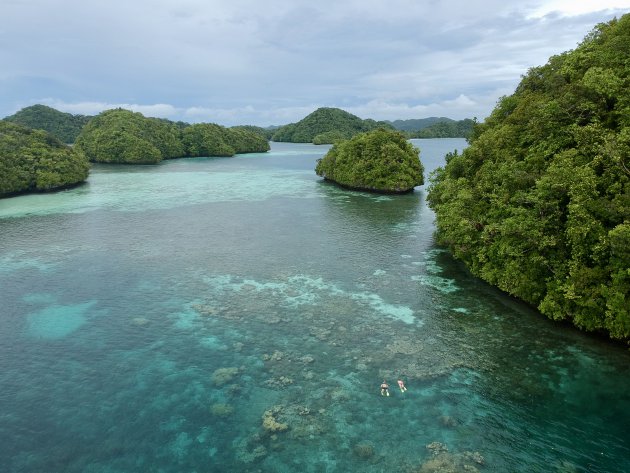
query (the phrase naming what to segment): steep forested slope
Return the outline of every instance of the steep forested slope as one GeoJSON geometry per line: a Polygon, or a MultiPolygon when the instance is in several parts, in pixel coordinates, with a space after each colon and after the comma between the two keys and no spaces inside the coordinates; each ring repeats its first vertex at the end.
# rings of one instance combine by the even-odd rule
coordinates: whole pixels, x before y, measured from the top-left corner
{"type": "Polygon", "coordinates": [[[329,144],[341,139],[349,139],[357,134],[379,128],[393,128],[389,124],[368,119],[364,120],[339,108],[319,108],[298,122],[283,126],[276,130],[272,137],[272,141],[285,142],[329,144]]]}
{"type": "Polygon", "coordinates": [[[568,320],[584,330],[604,332],[617,339],[630,340],[630,14],[596,27],[575,50],[551,58],[547,64],[530,70],[512,95],[501,99],[489,118],[474,130],[470,146],[460,155],[447,155],[447,165],[433,174],[428,199],[437,216],[438,238],[479,277],[538,307],[542,313],[553,319],[568,320]]]}
{"type": "Polygon", "coordinates": [[[362,133],[350,139],[336,143],[322,159],[318,160],[315,173],[329,180],[348,188],[387,193],[398,193],[407,192],[424,183],[423,167],[419,158],[419,150],[411,145],[402,133],[392,130],[378,129],[370,132],[362,133]]]}
{"type": "Polygon", "coordinates": [[[0,197],[15,193],[26,192],[47,191],[65,187],[82,182],[88,177],[89,163],[82,153],[67,146],[48,133],[42,130],[34,130],[5,121],[0,121],[0,197]]]}
{"type": "Polygon", "coordinates": [[[179,122],[175,123],[165,119],[147,118],[141,114],[121,109],[104,111],[86,125],[76,141],[76,147],[84,152],[91,161],[109,163],[153,164],[165,159],[182,157],[215,156],[232,156],[238,153],[264,152],[269,150],[269,144],[261,134],[242,128],[229,129],[219,125],[205,123],[190,125],[179,122]]]}
{"type": "Polygon", "coordinates": [[[37,104],[22,109],[13,115],[9,116],[4,119],[33,129],[41,129],[50,133],[64,143],[74,143],[79,133],[91,117],[82,115],[74,115],[69,113],[65,113],[44,105],[37,104]]]}

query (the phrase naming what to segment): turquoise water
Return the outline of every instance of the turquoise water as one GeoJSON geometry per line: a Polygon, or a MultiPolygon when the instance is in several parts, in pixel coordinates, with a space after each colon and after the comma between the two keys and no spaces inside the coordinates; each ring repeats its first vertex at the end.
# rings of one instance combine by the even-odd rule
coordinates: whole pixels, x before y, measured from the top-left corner
{"type": "MultiPolygon", "coordinates": [[[[628,351],[547,321],[531,309],[476,280],[433,243],[433,213],[426,207],[424,188],[400,197],[347,192],[320,180],[312,169],[328,147],[274,143],[270,153],[223,158],[180,159],[153,166],[94,166],[88,184],[65,192],[0,199],[0,472],[346,472],[351,471],[630,472],[630,356],[628,351]],[[379,396],[382,379],[389,381],[391,397],[379,396]],[[395,383],[404,378],[409,391],[401,394],[395,383]]],[[[428,171],[441,164],[445,152],[465,147],[464,140],[415,140],[428,171]]]]}

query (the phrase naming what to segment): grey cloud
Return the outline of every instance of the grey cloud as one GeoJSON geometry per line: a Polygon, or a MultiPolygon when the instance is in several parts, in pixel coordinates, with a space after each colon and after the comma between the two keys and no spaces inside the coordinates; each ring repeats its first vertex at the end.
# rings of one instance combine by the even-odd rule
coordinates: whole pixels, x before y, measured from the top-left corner
{"type": "Polygon", "coordinates": [[[166,114],[172,118],[196,120],[225,120],[226,124],[251,122],[264,125],[299,119],[304,110],[318,106],[341,106],[378,118],[413,118],[424,112],[461,118],[474,115],[486,117],[499,96],[511,92],[528,68],[545,63],[549,56],[574,47],[596,23],[610,19],[616,12],[601,12],[571,17],[551,14],[537,19],[529,15],[545,2],[483,1],[348,0],[343,2],[279,0],[262,2],[252,0],[171,2],[166,0],[97,2],[66,0],[63,8],[45,0],[5,3],[0,18],[0,60],[4,66],[0,76],[0,116],[43,99],[63,107],[81,109],[81,104],[129,104],[166,114]]]}

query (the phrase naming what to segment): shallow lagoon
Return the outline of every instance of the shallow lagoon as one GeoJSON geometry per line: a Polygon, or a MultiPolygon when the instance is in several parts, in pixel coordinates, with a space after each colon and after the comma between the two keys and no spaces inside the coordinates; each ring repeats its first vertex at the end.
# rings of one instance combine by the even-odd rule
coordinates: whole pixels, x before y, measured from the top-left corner
{"type": "MultiPolygon", "coordinates": [[[[175,160],[156,166],[95,166],[87,185],[68,191],[0,200],[0,472],[194,472],[211,471],[316,472],[445,471],[621,472],[630,470],[630,356],[627,351],[550,322],[523,305],[474,279],[433,242],[433,215],[424,203],[424,188],[404,196],[378,196],[341,190],[318,179],[312,168],[328,147],[274,143],[270,154],[175,160]],[[383,377],[392,385],[390,398],[378,395],[383,377]],[[407,393],[394,389],[398,376],[407,381],[407,393]]],[[[428,172],[442,162],[445,152],[465,147],[464,140],[415,140],[428,172]]]]}

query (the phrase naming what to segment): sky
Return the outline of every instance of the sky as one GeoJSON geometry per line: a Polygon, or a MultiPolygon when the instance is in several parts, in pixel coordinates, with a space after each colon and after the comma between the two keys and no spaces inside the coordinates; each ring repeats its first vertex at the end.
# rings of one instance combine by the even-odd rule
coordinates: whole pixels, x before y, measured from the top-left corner
{"type": "Polygon", "coordinates": [[[575,48],[595,25],[630,12],[630,0],[162,0],[0,0],[0,118],[9,115],[26,106],[41,103],[69,113],[91,115],[119,106],[151,116],[191,122],[213,122],[225,125],[249,124],[265,126],[296,122],[319,107],[339,107],[366,119],[389,120],[443,116],[455,119],[488,117],[500,96],[510,95],[529,68],[544,65],[551,56],[575,48]]]}

